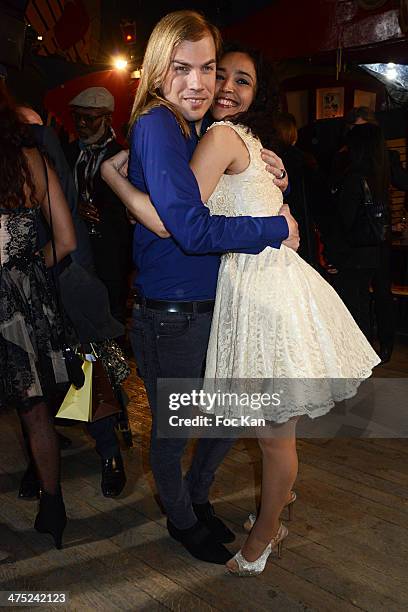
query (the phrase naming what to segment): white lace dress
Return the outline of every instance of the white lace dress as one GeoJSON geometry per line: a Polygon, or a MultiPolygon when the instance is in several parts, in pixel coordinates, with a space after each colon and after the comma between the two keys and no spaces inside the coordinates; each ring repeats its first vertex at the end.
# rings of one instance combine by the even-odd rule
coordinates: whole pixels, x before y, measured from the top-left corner
{"type": "MultiPolygon", "coordinates": [[[[380,360],[335,291],[317,272],[292,250],[283,245],[278,249],[268,247],[258,255],[229,253],[222,256],[219,273],[214,314],[207,356],[205,388],[211,390],[264,392],[279,394],[279,405],[263,405],[255,415],[245,402],[231,402],[225,407],[219,403],[210,411],[225,416],[258,416],[277,423],[283,423],[293,416],[306,414],[313,418],[326,413],[338,401],[354,396],[362,380],[370,376],[373,368],[380,360]]],[[[211,129],[217,129],[217,125],[228,125],[238,133],[249,151],[250,161],[248,168],[240,174],[222,176],[207,204],[212,214],[231,216],[271,216],[277,214],[283,202],[281,191],[274,185],[272,175],[265,171],[265,165],[260,156],[261,142],[242,126],[226,122],[212,124],[211,129]]]]}

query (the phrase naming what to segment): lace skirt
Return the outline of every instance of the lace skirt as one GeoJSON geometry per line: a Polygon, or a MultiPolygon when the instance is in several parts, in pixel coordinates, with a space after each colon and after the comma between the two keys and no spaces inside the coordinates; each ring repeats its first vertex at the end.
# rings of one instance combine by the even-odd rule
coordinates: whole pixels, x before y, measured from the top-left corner
{"type": "Polygon", "coordinates": [[[354,396],[362,380],[370,376],[373,368],[380,360],[333,288],[310,266],[292,250],[283,246],[279,249],[266,248],[260,255],[228,254],[223,256],[218,278],[216,301],[207,356],[204,388],[209,392],[237,392],[237,397],[226,403],[216,402],[215,407],[207,411],[222,415],[237,417],[253,416],[277,423],[283,423],[293,417],[306,414],[312,418],[326,414],[336,402],[354,396]],[[242,394],[264,393],[275,398],[263,406],[258,406],[256,416],[248,403],[240,401],[242,394]]]}
{"type": "Polygon", "coordinates": [[[4,266],[0,268],[0,409],[15,407],[20,410],[24,410],[41,401],[48,401],[68,379],[64,361],[60,349],[61,327],[56,311],[54,296],[50,287],[45,267],[40,257],[36,257],[26,265],[24,271],[16,267],[11,268],[4,266]]]}

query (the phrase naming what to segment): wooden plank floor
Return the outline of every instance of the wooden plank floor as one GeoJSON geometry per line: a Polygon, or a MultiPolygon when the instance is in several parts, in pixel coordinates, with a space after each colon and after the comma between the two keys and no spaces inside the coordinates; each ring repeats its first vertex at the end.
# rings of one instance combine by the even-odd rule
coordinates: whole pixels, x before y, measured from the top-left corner
{"type": "MultiPolygon", "coordinates": [[[[408,609],[408,445],[405,439],[368,439],[298,440],[300,463],[294,521],[288,524],[290,533],[282,560],[270,559],[265,572],[259,578],[241,579],[227,575],[224,568],[197,562],[167,536],[164,519],[153,497],[154,489],[148,459],[149,414],[142,385],[133,373],[127,387],[131,399],[130,412],[135,445],[131,450],[124,451],[128,480],[124,493],[117,499],[105,499],[100,492],[99,460],[81,426],[60,429],[73,440],[72,448],[63,452],[63,486],[69,520],[63,551],[54,550],[47,536],[38,535],[32,528],[37,503],[17,500],[16,493],[24,467],[18,422],[14,414],[0,417],[0,551],[9,553],[8,559],[0,562],[0,591],[13,589],[69,591],[70,604],[57,609],[85,611],[144,610],[211,611],[351,611],[356,610],[397,612],[408,609]]],[[[237,540],[230,548],[236,550],[245,537],[241,526],[248,512],[255,508],[259,482],[260,460],[256,440],[238,441],[217,473],[213,495],[217,511],[237,533],[237,540]]],[[[406,377],[408,373],[407,344],[398,347],[391,363],[376,371],[378,376],[406,377]]]]}

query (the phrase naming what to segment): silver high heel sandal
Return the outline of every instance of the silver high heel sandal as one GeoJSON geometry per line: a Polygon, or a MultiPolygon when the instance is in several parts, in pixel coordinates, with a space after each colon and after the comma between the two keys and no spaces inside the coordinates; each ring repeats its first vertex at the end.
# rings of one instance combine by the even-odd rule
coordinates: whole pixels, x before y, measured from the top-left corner
{"type": "MultiPolygon", "coordinates": [[[[288,510],[288,516],[287,520],[292,521],[294,516],[294,503],[297,498],[296,492],[291,490],[290,500],[284,505],[288,510]]],[[[252,529],[256,521],[257,515],[253,513],[249,514],[247,519],[243,525],[244,530],[249,533],[252,529]]]]}
{"type": "Polygon", "coordinates": [[[248,561],[242,554],[241,549],[232,559],[237,563],[237,569],[235,570],[227,566],[228,571],[232,574],[243,577],[250,576],[255,576],[261,574],[265,567],[268,558],[272,551],[276,548],[278,556],[281,559],[282,553],[283,540],[288,536],[288,529],[281,523],[276,535],[267,546],[259,558],[252,562],[248,561]]]}

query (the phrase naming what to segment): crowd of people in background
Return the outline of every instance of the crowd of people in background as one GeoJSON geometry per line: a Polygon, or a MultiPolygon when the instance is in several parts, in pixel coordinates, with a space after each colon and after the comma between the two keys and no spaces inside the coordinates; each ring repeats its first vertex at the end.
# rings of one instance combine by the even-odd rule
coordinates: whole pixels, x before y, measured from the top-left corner
{"type": "MultiPolygon", "coordinates": [[[[55,416],[74,377],[67,349],[105,356],[108,363],[124,361],[130,339],[140,375],[144,382],[153,418],[150,461],[160,499],[166,513],[168,533],[194,557],[207,562],[226,564],[230,572],[244,576],[260,574],[271,552],[280,551],[288,529],[279,521],[283,508],[294,504],[297,467],[295,428],[298,417],[324,415],[337,400],[350,396],[351,388],[336,391],[328,385],[327,396],[296,398],[286,410],[266,412],[267,428],[258,437],[263,459],[262,505],[245,522],[250,536],[235,556],[224,545],[236,537],[215,513],[209,498],[215,472],[234,442],[233,437],[200,438],[189,472],[183,476],[180,464],[188,439],[159,437],[157,382],[158,378],[211,379],[290,378],[365,379],[379,362],[391,359],[395,333],[391,287],[389,185],[408,190],[408,176],[394,153],[387,150],[382,131],[368,108],[353,109],[330,173],[324,172],[312,155],[297,147],[298,131],[294,116],[279,109],[279,97],[271,78],[271,69],[259,53],[236,44],[222,48],[219,31],[194,11],[179,11],[162,18],[150,37],[129,126],[130,155],[118,142],[111,123],[116,101],[104,86],[80,90],[69,105],[77,136],[63,152],[55,130],[45,125],[35,111],[12,100],[4,78],[0,79],[0,409],[17,408],[28,462],[18,495],[22,498],[40,498],[35,529],[52,535],[59,549],[67,520],[60,479],[60,449],[71,443],[55,429],[55,416]],[[353,236],[361,207],[369,200],[382,210],[384,237],[375,244],[353,236]],[[379,358],[372,348],[374,330],[370,303],[374,299],[379,358]],[[132,318],[129,334],[125,331],[131,298],[132,318]],[[135,279],[131,288],[132,254],[135,279]]],[[[116,413],[85,424],[101,459],[101,492],[108,498],[122,493],[127,478],[116,432],[116,413]]],[[[111,375],[120,394],[124,372],[111,375]]]]}

